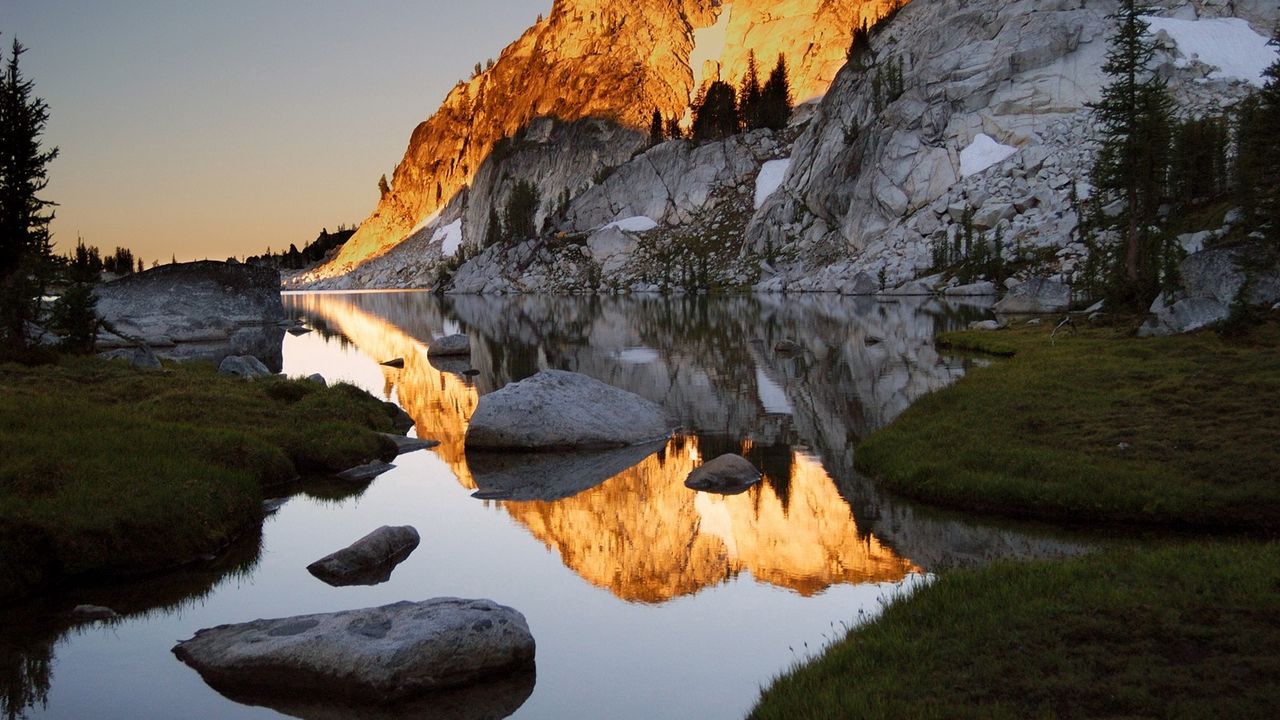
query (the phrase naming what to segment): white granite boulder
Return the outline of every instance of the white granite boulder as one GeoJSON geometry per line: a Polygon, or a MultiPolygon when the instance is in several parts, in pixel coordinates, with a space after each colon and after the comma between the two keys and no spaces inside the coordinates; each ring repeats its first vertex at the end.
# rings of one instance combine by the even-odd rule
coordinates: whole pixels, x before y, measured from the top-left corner
{"type": "Polygon", "coordinates": [[[372,608],[247,622],[204,629],[174,647],[172,652],[216,688],[245,688],[375,704],[395,702],[432,691],[460,686],[527,668],[534,663],[535,643],[524,617],[514,609],[486,600],[438,598],[419,602],[403,602],[372,608]]]}

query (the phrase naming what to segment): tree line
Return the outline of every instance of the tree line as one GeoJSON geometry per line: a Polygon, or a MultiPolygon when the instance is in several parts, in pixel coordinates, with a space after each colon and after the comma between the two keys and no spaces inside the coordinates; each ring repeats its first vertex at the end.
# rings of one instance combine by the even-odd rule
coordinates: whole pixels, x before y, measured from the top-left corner
{"type": "MultiPolygon", "coordinates": [[[[737,88],[723,80],[717,80],[700,89],[691,106],[692,120],[690,138],[701,141],[722,139],[741,132],[762,129],[782,130],[786,127],[792,112],[792,99],[785,57],[780,53],[774,67],[762,85],[755,55],[752,50],[748,56],[748,67],[737,88]]],[[[650,125],[650,145],[655,145],[667,139],[679,139],[685,137],[678,118],[664,118],[659,110],[654,108],[650,125]]]]}

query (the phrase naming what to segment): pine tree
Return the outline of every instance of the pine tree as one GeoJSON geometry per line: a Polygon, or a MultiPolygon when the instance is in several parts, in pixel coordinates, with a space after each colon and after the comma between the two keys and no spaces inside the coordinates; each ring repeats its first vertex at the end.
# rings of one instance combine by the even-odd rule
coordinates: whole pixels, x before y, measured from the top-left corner
{"type": "Polygon", "coordinates": [[[503,224],[505,238],[510,244],[535,237],[537,233],[536,216],[540,202],[540,193],[534,184],[526,180],[518,180],[508,197],[505,209],[503,224]]]}
{"type": "Polygon", "coordinates": [[[763,96],[758,74],[758,69],[754,52],[749,50],[747,71],[744,75],[739,93],[740,107],[740,117],[748,130],[754,130],[762,127],[763,96]]]}
{"type": "MultiPolygon", "coordinates": [[[[1257,210],[1255,214],[1257,227],[1273,242],[1280,243],[1280,59],[1276,59],[1263,73],[1267,79],[1262,90],[1257,93],[1258,98],[1254,132],[1254,148],[1258,154],[1257,165],[1257,210]]],[[[1280,50],[1280,25],[1270,44],[1280,50]]]]}
{"type": "Polygon", "coordinates": [[[662,143],[664,139],[664,125],[662,116],[660,110],[655,108],[652,115],[650,129],[649,144],[651,147],[662,143]]]}
{"type": "Polygon", "coordinates": [[[784,129],[790,118],[792,107],[792,100],[785,57],[780,53],[777,62],[761,92],[761,126],[777,130],[784,129]]]}
{"type": "Polygon", "coordinates": [[[1163,81],[1147,70],[1156,50],[1148,35],[1148,24],[1140,18],[1150,10],[1134,0],[1125,0],[1111,19],[1116,22],[1103,70],[1112,80],[1103,88],[1101,100],[1090,105],[1101,130],[1101,145],[1090,177],[1104,204],[1119,200],[1122,209],[1108,224],[1120,236],[1122,272],[1110,276],[1123,278],[1121,284],[1109,288],[1108,295],[1119,304],[1147,304],[1159,290],[1161,262],[1167,240],[1159,227],[1158,208],[1165,195],[1168,169],[1172,104],[1163,81]]]}
{"type": "Polygon", "coordinates": [[[487,224],[484,239],[484,245],[487,247],[496,244],[502,240],[503,232],[499,215],[495,206],[491,205],[489,212],[487,224]]]}
{"type": "Polygon", "coordinates": [[[706,90],[702,97],[702,102],[694,107],[693,136],[696,140],[721,139],[737,133],[740,127],[737,109],[736,92],[732,86],[722,81],[714,81],[706,90]]]}
{"type": "Polygon", "coordinates": [[[46,210],[55,204],[38,196],[48,185],[47,165],[59,155],[57,148],[42,150],[40,139],[48,119],[48,107],[44,100],[33,95],[34,82],[23,77],[20,68],[20,57],[26,49],[15,39],[0,81],[0,344],[7,348],[28,346],[27,323],[38,319],[39,299],[43,294],[52,263],[49,224],[54,216],[46,210]]]}

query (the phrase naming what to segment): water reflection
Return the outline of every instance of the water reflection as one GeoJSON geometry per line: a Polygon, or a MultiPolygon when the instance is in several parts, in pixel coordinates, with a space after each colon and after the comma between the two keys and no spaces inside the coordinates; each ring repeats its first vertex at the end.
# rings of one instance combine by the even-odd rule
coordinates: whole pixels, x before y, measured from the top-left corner
{"type": "Polygon", "coordinates": [[[834,297],[786,299],[490,297],[468,296],[440,299],[425,294],[361,295],[290,295],[285,304],[296,317],[340,335],[375,360],[404,357],[404,369],[386,371],[386,387],[417,422],[417,434],[442,442],[434,451],[449,464],[459,482],[513,517],[579,576],[625,600],[658,603],[728,581],[744,572],[761,581],[811,596],[835,584],[894,581],[925,566],[914,552],[940,566],[1009,553],[1040,554],[1068,551],[1068,546],[922,513],[903,526],[898,507],[852,473],[852,449],[858,438],[890,421],[918,396],[954,381],[964,372],[963,362],[938,355],[932,340],[939,331],[964,323],[982,309],[945,306],[931,301],[885,303],[834,297]],[[664,446],[582,456],[500,456],[464,452],[465,428],[480,396],[544,368],[580,371],[662,404],[685,428],[664,446]],[[692,492],[682,482],[697,465],[724,452],[742,453],[764,472],[766,481],[739,496],[719,497],[692,492]],[[433,338],[461,329],[472,338],[472,357],[439,368],[426,358],[426,347],[433,338]],[[784,338],[800,344],[801,352],[782,355],[772,350],[784,338]]]}

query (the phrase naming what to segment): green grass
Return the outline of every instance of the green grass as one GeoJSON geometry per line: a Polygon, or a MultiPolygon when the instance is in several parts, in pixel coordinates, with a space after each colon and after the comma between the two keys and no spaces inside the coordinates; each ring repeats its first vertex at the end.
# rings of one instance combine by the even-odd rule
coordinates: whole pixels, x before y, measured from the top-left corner
{"type": "Polygon", "coordinates": [[[1145,524],[1273,533],[1280,529],[1280,405],[1280,325],[1274,320],[1228,341],[1211,332],[1169,338],[1141,339],[1127,337],[1125,328],[1101,328],[1049,337],[1050,326],[986,333],[957,333],[942,338],[951,347],[1013,356],[973,370],[955,385],[921,398],[889,426],[873,434],[856,449],[855,465],[898,493],[930,503],[995,514],[1079,523],[1145,524]]]}
{"type": "Polygon", "coordinates": [[[374,431],[391,431],[390,415],[382,402],[349,385],[325,388],[313,383],[275,379],[247,382],[217,374],[210,366],[178,366],[166,373],[141,373],[124,364],[69,357],[56,364],[31,368],[13,364],[0,366],[0,558],[0,601],[13,599],[46,584],[70,578],[144,572],[180,564],[217,551],[261,519],[262,486],[290,481],[300,473],[332,473],[394,452],[394,445],[374,431]]]}
{"type": "Polygon", "coordinates": [[[833,644],[817,659],[782,676],[765,691],[751,718],[1066,718],[1133,717],[1190,718],[1272,718],[1280,696],[1280,544],[1177,545],[1153,551],[1123,550],[1074,560],[1028,564],[1003,563],[979,570],[952,571],[906,600],[892,603],[880,618],[833,644]]]}

